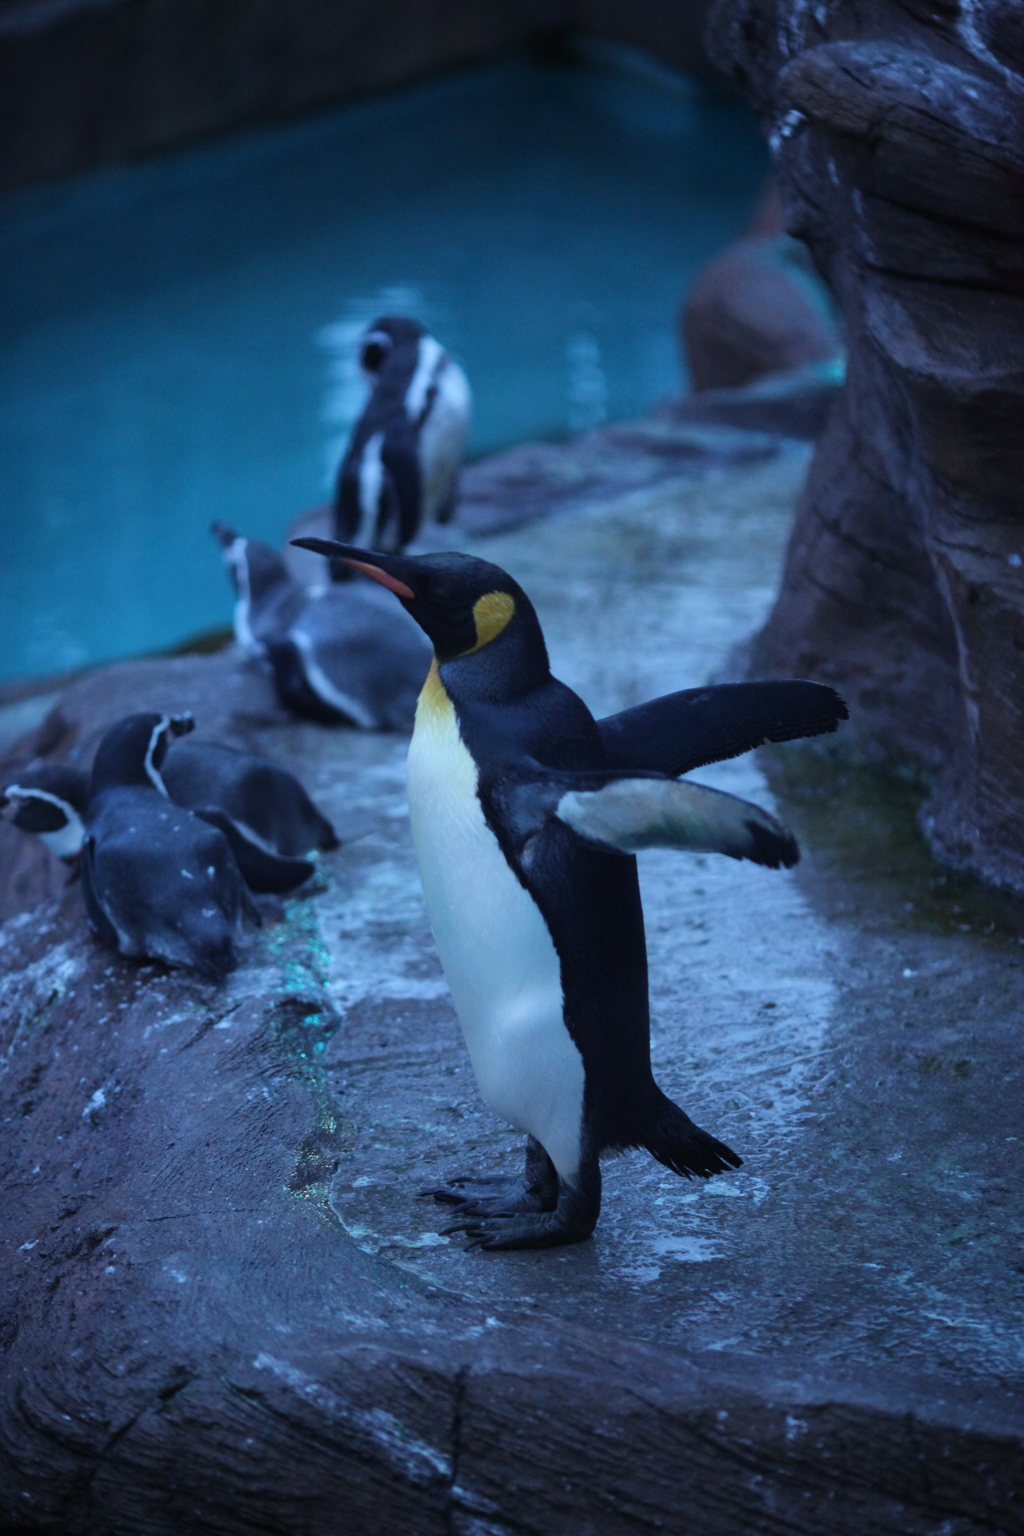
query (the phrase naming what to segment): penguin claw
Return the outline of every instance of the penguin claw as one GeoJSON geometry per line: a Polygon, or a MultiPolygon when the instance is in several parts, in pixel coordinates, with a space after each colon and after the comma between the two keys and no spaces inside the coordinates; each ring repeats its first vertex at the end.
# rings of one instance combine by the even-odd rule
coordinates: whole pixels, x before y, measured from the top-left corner
{"type": "MultiPolygon", "coordinates": [[[[521,1182],[500,1176],[481,1176],[453,1179],[449,1185],[418,1191],[420,1198],[432,1198],[438,1203],[459,1206],[475,1207],[482,1201],[497,1201],[505,1204],[515,1201],[523,1196],[524,1188],[521,1182]]],[[[513,1209],[507,1214],[516,1214],[513,1209]]]]}
{"type": "Polygon", "coordinates": [[[468,1218],[474,1220],[497,1218],[512,1218],[542,1214],[553,1209],[541,1192],[528,1188],[521,1182],[495,1178],[490,1185],[501,1192],[476,1194],[472,1189],[462,1192],[450,1188],[430,1192],[438,1202],[455,1207],[455,1215],[461,1220],[468,1218]]]}
{"type": "Polygon", "coordinates": [[[510,1219],[496,1217],[481,1221],[468,1221],[453,1227],[452,1231],[464,1231],[468,1239],[464,1251],[494,1251],[551,1247],[582,1241],[591,1235],[592,1225],[567,1222],[555,1212],[528,1215],[510,1219]]]}

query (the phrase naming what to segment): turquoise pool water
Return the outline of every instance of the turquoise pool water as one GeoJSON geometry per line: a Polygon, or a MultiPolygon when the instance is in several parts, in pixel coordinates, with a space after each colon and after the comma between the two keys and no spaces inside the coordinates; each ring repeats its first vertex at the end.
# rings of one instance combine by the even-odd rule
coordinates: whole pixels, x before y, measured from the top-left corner
{"type": "Polygon", "coordinates": [[[296,512],[322,499],[362,397],[351,350],[362,325],[383,309],[405,310],[422,318],[465,365],[474,390],[473,454],[532,436],[557,437],[641,412],[681,386],[673,316],[697,268],[743,226],[767,165],[756,122],[741,105],[622,55],[596,54],[572,70],[507,60],[317,119],[7,198],[0,203],[0,677],[50,672],[165,646],[230,619],[229,590],[207,528],[214,517],[275,541],[296,512]]]}

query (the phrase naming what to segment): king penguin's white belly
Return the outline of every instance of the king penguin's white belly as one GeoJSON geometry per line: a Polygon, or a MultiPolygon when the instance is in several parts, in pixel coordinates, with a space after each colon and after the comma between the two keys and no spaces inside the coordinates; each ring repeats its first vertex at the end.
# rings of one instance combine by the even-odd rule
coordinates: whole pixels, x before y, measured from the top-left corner
{"type": "Polygon", "coordinates": [[[515,877],[484,817],[477,793],[477,769],[459,734],[455,712],[434,667],[421,695],[408,761],[408,791],[412,827],[429,918],[480,1089],[495,1112],[542,1143],[562,1177],[571,1178],[578,1167],[584,1084],[583,1061],[565,1026],[559,959],[549,931],[534,901],[515,877]]]}

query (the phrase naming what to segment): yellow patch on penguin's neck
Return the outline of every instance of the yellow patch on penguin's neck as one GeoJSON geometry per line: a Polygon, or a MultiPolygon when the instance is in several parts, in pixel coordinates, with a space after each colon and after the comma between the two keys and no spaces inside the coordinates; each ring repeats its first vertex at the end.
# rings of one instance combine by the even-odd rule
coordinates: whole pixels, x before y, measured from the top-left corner
{"type": "MultiPolygon", "coordinates": [[[[505,629],[515,613],[515,601],[509,593],[494,591],[479,598],[473,606],[473,615],[477,638],[476,643],[461,655],[469,655],[491,642],[505,629]]],[[[440,675],[438,660],[435,655],[417,702],[416,721],[417,728],[431,723],[453,708],[452,703],[440,675]]]]}
{"type": "Polygon", "coordinates": [[[481,596],[473,606],[473,615],[477,637],[476,642],[471,651],[478,650],[496,638],[506,627],[515,613],[515,602],[510,594],[500,591],[494,591],[481,596]]]}
{"type": "Polygon", "coordinates": [[[416,713],[416,727],[426,725],[452,708],[451,700],[441,679],[436,656],[435,655],[418,699],[416,713]]]}

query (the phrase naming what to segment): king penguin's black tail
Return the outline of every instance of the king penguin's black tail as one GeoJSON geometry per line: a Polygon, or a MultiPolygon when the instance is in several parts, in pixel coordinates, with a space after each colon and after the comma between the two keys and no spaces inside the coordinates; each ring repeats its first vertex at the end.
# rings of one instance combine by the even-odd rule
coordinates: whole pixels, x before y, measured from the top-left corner
{"type": "Polygon", "coordinates": [[[651,1127],[642,1143],[657,1160],[680,1175],[707,1177],[742,1165],[742,1159],[724,1144],[695,1125],[673,1101],[656,1088],[651,1127]]]}

